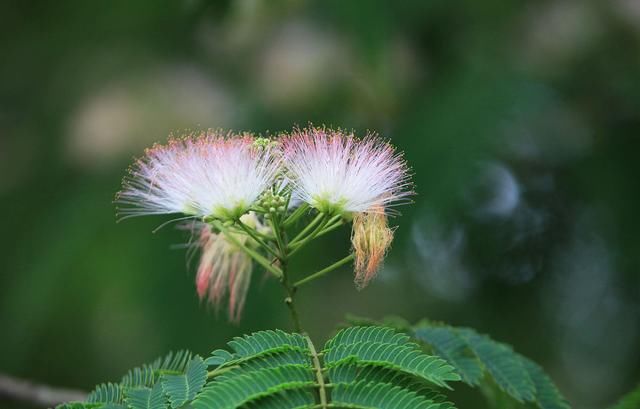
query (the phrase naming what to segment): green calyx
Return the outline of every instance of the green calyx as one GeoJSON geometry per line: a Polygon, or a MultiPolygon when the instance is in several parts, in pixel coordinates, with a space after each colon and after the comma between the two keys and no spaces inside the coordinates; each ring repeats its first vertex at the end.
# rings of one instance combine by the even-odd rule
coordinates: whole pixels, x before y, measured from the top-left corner
{"type": "Polygon", "coordinates": [[[329,215],[344,215],[350,213],[345,210],[346,203],[346,199],[333,200],[329,199],[326,194],[322,196],[317,196],[312,199],[311,206],[315,208],[320,212],[329,215]]]}
{"type": "Polygon", "coordinates": [[[219,206],[214,208],[211,213],[209,217],[213,219],[218,219],[226,222],[226,221],[239,219],[241,217],[249,211],[249,206],[243,201],[239,201],[234,207],[228,208],[223,207],[219,206]]]}

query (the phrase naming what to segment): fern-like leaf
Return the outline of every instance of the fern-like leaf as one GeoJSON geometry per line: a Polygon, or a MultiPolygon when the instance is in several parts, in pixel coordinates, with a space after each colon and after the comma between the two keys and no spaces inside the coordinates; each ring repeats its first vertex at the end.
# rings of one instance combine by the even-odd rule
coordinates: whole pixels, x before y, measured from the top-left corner
{"type": "Polygon", "coordinates": [[[172,408],[177,408],[192,400],[205,384],[207,376],[207,370],[203,360],[198,355],[187,363],[184,375],[163,375],[161,383],[163,391],[169,398],[172,408]]]}
{"type": "Polygon", "coordinates": [[[190,351],[186,350],[180,350],[176,352],[171,352],[164,357],[156,359],[150,366],[156,370],[184,372],[188,364],[192,359],[193,355],[190,351]]]}
{"type": "Polygon", "coordinates": [[[540,366],[523,356],[519,355],[520,358],[524,366],[535,386],[536,390],[536,402],[541,409],[570,409],[570,406],[564,397],[557,388],[551,379],[546,374],[540,366]]]}
{"type": "Polygon", "coordinates": [[[441,409],[441,404],[433,401],[423,396],[416,393],[390,384],[361,381],[354,384],[340,384],[336,385],[332,392],[332,407],[350,408],[359,409],[397,409],[401,408],[422,409],[441,409]]]}
{"type": "Polygon", "coordinates": [[[205,364],[209,366],[219,366],[224,364],[234,359],[234,355],[225,350],[217,349],[212,352],[210,357],[205,360],[205,364]]]}
{"type": "Polygon", "coordinates": [[[329,368],[328,373],[329,378],[333,384],[344,383],[355,383],[361,381],[380,383],[388,383],[424,395],[430,399],[440,402],[446,401],[446,397],[433,388],[426,386],[424,382],[415,377],[390,368],[370,366],[360,366],[354,358],[352,362],[348,362],[329,368]]]}
{"type": "Polygon", "coordinates": [[[126,392],[125,402],[126,402],[130,409],[163,409],[167,408],[166,398],[160,382],[157,382],[153,388],[148,388],[146,387],[131,389],[126,392]]]}
{"type": "Polygon", "coordinates": [[[222,375],[220,375],[218,379],[227,379],[231,377],[246,374],[255,371],[267,368],[275,368],[290,365],[298,365],[311,367],[311,361],[308,355],[298,350],[282,350],[284,351],[274,353],[267,355],[256,356],[249,360],[245,360],[241,365],[235,365],[231,367],[226,367],[222,375]]]}
{"type": "Polygon", "coordinates": [[[306,350],[307,346],[305,338],[299,334],[291,334],[278,330],[273,330],[257,332],[243,337],[237,337],[227,344],[235,351],[236,356],[240,358],[246,358],[263,354],[273,350],[280,350],[284,347],[299,348],[297,349],[306,350]]]}
{"type": "Polygon", "coordinates": [[[465,340],[475,354],[495,380],[499,387],[520,402],[535,401],[536,391],[536,387],[528,372],[521,361],[511,348],[504,344],[498,343],[485,336],[477,334],[475,331],[468,329],[460,329],[459,333],[465,340]]]}
{"type": "Polygon", "coordinates": [[[317,408],[314,395],[309,390],[301,389],[291,389],[282,391],[251,402],[243,406],[243,408],[250,409],[306,409],[317,408]]]}
{"type": "Polygon", "coordinates": [[[221,376],[204,388],[192,405],[194,409],[231,409],[238,408],[252,401],[291,389],[309,389],[315,386],[312,369],[303,365],[288,365],[280,367],[262,369],[243,375],[235,376],[228,378],[221,376]]]}
{"type": "Polygon", "coordinates": [[[70,404],[59,409],[124,409],[126,404],[129,409],[175,409],[185,407],[196,409],[323,409],[331,408],[372,409],[410,408],[429,409],[450,409],[454,406],[434,387],[439,386],[448,387],[447,382],[460,379],[452,367],[441,358],[425,354],[407,335],[386,327],[355,327],[341,331],[327,343],[322,353],[318,354],[311,340],[306,336],[278,331],[263,331],[235,339],[228,343],[230,350],[215,350],[206,361],[187,352],[173,354],[129,371],[122,379],[120,384],[104,384],[95,389],[87,403],[70,404]],[[207,366],[214,367],[207,373],[207,366]]]}
{"type": "Polygon", "coordinates": [[[122,377],[120,384],[123,388],[151,387],[159,380],[161,373],[184,372],[187,364],[192,359],[192,354],[186,350],[181,350],[174,353],[172,352],[163,357],[158,358],[150,364],[145,364],[140,367],[134,368],[122,377]]]}
{"type": "Polygon", "coordinates": [[[372,326],[358,326],[354,327],[349,327],[342,330],[334,337],[327,342],[324,349],[329,349],[336,345],[349,345],[363,342],[391,344],[398,345],[403,345],[410,342],[410,337],[404,333],[400,333],[392,328],[372,326]]]}
{"type": "Polygon", "coordinates": [[[436,385],[448,387],[447,382],[460,380],[460,376],[455,373],[454,368],[438,357],[426,355],[420,351],[417,345],[409,343],[404,345],[360,342],[354,344],[338,345],[325,351],[325,362],[328,367],[336,366],[345,363],[352,363],[351,358],[355,358],[359,364],[389,368],[421,378],[436,385]]]}
{"type": "Polygon", "coordinates": [[[485,335],[481,335],[469,328],[455,328],[440,324],[435,324],[428,321],[424,321],[413,328],[413,336],[433,349],[436,354],[442,357],[455,367],[462,376],[464,381],[473,386],[478,385],[485,371],[492,377],[498,388],[520,402],[534,401],[540,409],[569,409],[570,405],[550,379],[539,366],[532,361],[514,352],[508,345],[494,341],[485,335]],[[472,356],[467,355],[470,350],[472,356]]]}
{"type": "Polygon", "coordinates": [[[483,376],[483,368],[471,349],[468,346],[465,340],[458,335],[452,328],[441,326],[443,327],[429,327],[419,328],[415,330],[415,337],[433,347],[435,353],[443,358],[453,366],[455,367],[465,383],[474,386],[478,385],[483,376]]]}
{"type": "Polygon", "coordinates": [[[123,395],[122,392],[122,387],[118,384],[108,383],[98,385],[88,396],[86,401],[89,403],[121,403],[123,395]]]}
{"type": "Polygon", "coordinates": [[[157,381],[157,377],[156,372],[151,366],[147,365],[142,365],[144,366],[134,368],[129,371],[126,375],[124,375],[120,383],[124,388],[128,388],[149,387],[153,385],[157,381]]]}

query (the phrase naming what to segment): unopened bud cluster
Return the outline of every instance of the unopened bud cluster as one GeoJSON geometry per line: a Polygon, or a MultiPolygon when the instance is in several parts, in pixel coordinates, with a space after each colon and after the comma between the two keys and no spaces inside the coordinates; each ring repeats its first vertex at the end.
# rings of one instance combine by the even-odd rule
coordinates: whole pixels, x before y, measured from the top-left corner
{"type": "Polygon", "coordinates": [[[277,146],[277,142],[276,141],[269,138],[262,137],[258,137],[254,140],[253,144],[255,147],[264,149],[271,148],[277,146]]]}
{"type": "Polygon", "coordinates": [[[259,206],[263,209],[265,213],[265,217],[272,216],[276,214],[283,214],[286,212],[287,198],[279,194],[273,192],[270,190],[261,195],[259,201],[259,206]]]}

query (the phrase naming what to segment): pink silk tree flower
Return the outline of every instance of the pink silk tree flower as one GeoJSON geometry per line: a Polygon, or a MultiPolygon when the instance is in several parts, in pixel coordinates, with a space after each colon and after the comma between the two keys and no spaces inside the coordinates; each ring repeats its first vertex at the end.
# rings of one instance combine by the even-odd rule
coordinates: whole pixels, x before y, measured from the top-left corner
{"type": "Polygon", "coordinates": [[[371,212],[363,212],[354,214],[351,238],[352,247],[354,258],[355,282],[357,289],[363,289],[376,275],[382,265],[387,251],[390,246],[393,239],[393,229],[388,227],[387,218],[383,211],[375,211],[371,212]]]}
{"type": "MultiPolygon", "coordinates": [[[[253,265],[251,257],[230,240],[222,233],[218,234],[213,232],[210,225],[198,222],[192,226],[193,233],[199,236],[197,244],[201,252],[201,256],[196,276],[196,289],[200,299],[206,299],[218,310],[223,302],[227,298],[229,320],[236,322],[240,320],[251,280],[253,265]]],[[[263,226],[253,212],[241,216],[242,222],[266,234],[269,228],[263,226]]],[[[247,235],[238,233],[232,233],[237,241],[245,246],[253,247],[257,244],[247,235]]]]}
{"type": "Polygon", "coordinates": [[[344,214],[353,216],[353,222],[351,239],[354,258],[355,282],[357,288],[362,289],[373,279],[382,265],[386,253],[393,239],[393,229],[389,228],[387,214],[392,206],[407,202],[413,193],[409,169],[401,154],[379,137],[372,134],[360,140],[351,134],[325,128],[307,127],[283,138],[282,147],[285,165],[294,187],[292,194],[322,212],[329,214],[344,214]]]}
{"type": "Polygon", "coordinates": [[[123,182],[123,188],[117,198],[117,202],[126,207],[119,210],[126,217],[153,214],[183,213],[190,216],[211,217],[222,219],[235,219],[246,213],[250,207],[269,186],[280,169],[281,160],[278,155],[272,155],[272,146],[255,143],[256,139],[250,134],[237,135],[218,131],[208,131],[200,134],[170,139],[167,144],[154,146],[146,151],[144,156],[136,161],[123,182]]]}
{"type": "Polygon", "coordinates": [[[324,213],[335,214],[371,211],[371,209],[383,209],[406,201],[412,193],[409,170],[401,154],[397,153],[393,147],[377,136],[370,135],[362,139],[357,138],[352,134],[326,128],[310,127],[296,130],[282,139],[282,147],[285,165],[294,186],[293,193],[295,197],[324,213]]]}

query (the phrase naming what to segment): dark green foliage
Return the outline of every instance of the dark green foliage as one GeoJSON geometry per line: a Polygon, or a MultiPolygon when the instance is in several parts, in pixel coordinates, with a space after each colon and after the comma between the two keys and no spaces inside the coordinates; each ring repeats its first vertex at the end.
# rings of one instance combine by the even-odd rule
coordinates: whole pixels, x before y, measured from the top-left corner
{"type": "Polygon", "coordinates": [[[183,352],[130,371],[119,384],[104,384],[91,394],[92,400],[102,409],[108,404],[124,405],[132,409],[176,409],[187,405],[195,409],[232,409],[236,408],[285,409],[322,408],[324,401],[333,408],[361,408],[371,409],[412,408],[445,409],[454,407],[437,389],[461,379],[454,368],[443,359],[425,354],[409,337],[390,328],[369,326],[347,328],[328,341],[319,355],[307,336],[279,331],[263,331],[235,339],[228,343],[229,350],[216,350],[205,360],[183,352]]]}
{"type": "Polygon", "coordinates": [[[445,359],[457,369],[464,382],[474,386],[478,385],[483,375],[483,369],[481,364],[468,346],[464,339],[453,332],[450,328],[437,327],[431,328],[419,328],[415,330],[416,338],[430,345],[437,354],[445,359]]]}
{"type": "MultiPolygon", "coordinates": [[[[244,404],[264,397],[268,397],[274,393],[283,392],[290,390],[311,390],[315,386],[312,368],[302,365],[288,365],[275,368],[266,368],[229,378],[222,376],[209,384],[192,404],[195,409],[231,409],[240,407],[244,404]]],[[[310,403],[314,403],[313,396],[310,394],[310,403]]]]}
{"type": "Polygon", "coordinates": [[[184,374],[176,375],[163,375],[161,381],[162,385],[162,389],[169,399],[172,408],[179,408],[189,401],[193,400],[198,392],[202,389],[206,381],[207,375],[207,370],[206,365],[200,356],[195,356],[187,365],[184,374]]]}
{"type": "Polygon", "coordinates": [[[120,403],[123,397],[121,385],[117,384],[109,383],[105,383],[97,386],[89,395],[86,402],[93,403],[120,403]]]}
{"type": "Polygon", "coordinates": [[[339,345],[325,352],[325,361],[330,368],[345,363],[351,363],[352,359],[364,366],[377,366],[390,369],[425,379],[439,386],[447,386],[446,381],[456,381],[460,379],[451,366],[447,365],[442,359],[432,356],[425,355],[415,344],[399,345],[379,343],[372,343],[361,342],[350,345],[339,345]]]}
{"type": "Polygon", "coordinates": [[[336,345],[350,345],[362,342],[381,343],[385,344],[402,345],[406,344],[410,339],[408,335],[398,332],[391,328],[382,328],[374,326],[356,326],[346,328],[338,333],[336,336],[327,342],[325,349],[329,349],[336,345]]]}
{"type": "Polygon", "coordinates": [[[205,360],[205,364],[212,366],[217,366],[222,364],[233,359],[233,355],[225,350],[216,350],[212,352],[210,357],[205,360]]]}
{"type": "Polygon", "coordinates": [[[444,394],[453,382],[462,381],[470,385],[504,390],[495,396],[504,397],[513,402],[534,402],[542,409],[569,409],[568,405],[552,382],[538,365],[514,352],[511,348],[469,329],[460,329],[423,322],[415,328],[407,328],[408,335],[392,328],[370,325],[349,327],[340,331],[319,351],[306,335],[286,333],[282,331],[263,331],[237,338],[228,343],[228,350],[217,349],[205,360],[185,352],[172,355],[131,371],[117,384],[101,384],[90,396],[88,402],[68,404],[59,409],[111,408],[116,409],[175,409],[185,407],[196,409],[321,409],[325,408],[376,409],[451,409],[455,407],[444,394]],[[437,355],[430,355],[414,341],[421,343],[437,355]]]}
{"type": "MultiPolygon", "coordinates": [[[[162,409],[168,408],[167,395],[163,390],[161,380],[166,376],[182,376],[190,363],[195,359],[190,352],[185,350],[174,353],[170,353],[164,357],[160,357],[151,363],[134,368],[124,375],[119,384],[109,383],[98,385],[89,395],[86,402],[74,402],[58,406],[57,409],[162,409]]],[[[197,357],[204,369],[203,384],[206,377],[206,368],[201,358],[197,357]]]]}
{"type": "Polygon", "coordinates": [[[162,383],[156,383],[153,388],[143,387],[131,389],[127,394],[125,400],[128,406],[132,409],[161,409],[166,408],[166,398],[162,388],[162,383]]]}
{"type": "Polygon", "coordinates": [[[569,405],[550,379],[537,364],[514,352],[510,346],[494,341],[488,337],[468,328],[456,328],[444,325],[423,322],[412,328],[413,336],[434,350],[434,352],[455,367],[462,377],[463,381],[472,386],[478,386],[485,376],[490,376],[492,380],[500,389],[519,402],[533,402],[542,409],[569,409],[569,405]]]}
{"type": "Polygon", "coordinates": [[[241,337],[237,337],[228,343],[229,347],[235,352],[235,356],[240,358],[247,357],[253,357],[270,352],[285,349],[307,349],[307,343],[303,336],[298,334],[289,334],[280,330],[270,331],[263,331],[241,337]]]}
{"type": "Polygon", "coordinates": [[[264,331],[235,339],[228,344],[232,352],[214,351],[207,361],[216,367],[210,374],[213,378],[191,405],[196,409],[249,407],[254,408],[295,408],[312,407],[320,402],[321,393],[335,407],[345,404],[357,409],[357,402],[335,402],[335,394],[351,399],[368,397],[357,394],[367,392],[375,395],[385,385],[404,398],[410,396],[418,402],[442,403],[442,397],[424,385],[446,386],[446,382],[460,380],[453,368],[441,359],[424,354],[416,344],[411,343],[409,337],[390,328],[374,327],[354,327],[343,330],[327,342],[323,351],[323,367],[317,367],[313,360],[318,357],[310,347],[310,340],[302,335],[285,333],[281,331],[264,331]],[[326,374],[321,385],[318,380],[318,372],[326,374]],[[355,385],[360,385],[356,391],[350,388],[355,385]],[[331,388],[324,386],[331,383],[331,388]]]}
{"type": "MultiPolygon", "coordinates": [[[[524,356],[518,355],[532,380],[535,386],[536,392],[536,402],[541,409],[568,409],[571,407],[554,384],[552,380],[546,375],[541,367],[524,356]]],[[[640,398],[638,402],[640,404],[640,398]]]]}
{"type": "Polygon", "coordinates": [[[381,409],[394,409],[401,408],[424,409],[439,409],[445,407],[440,403],[435,402],[422,395],[391,384],[361,381],[353,384],[338,384],[332,392],[332,397],[333,403],[339,407],[363,409],[368,409],[372,408],[381,409]]]}
{"type": "Polygon", "coordinates": [[[243,408],[252,409],[296,409],[316,407],[315,398],[312,392],[308,390],[293,389],[276,392],[257,401],[250,402],[243,406],[243,408]]]}
{"type": "Polygon", "coordinates": [[[389,370],[382,368],[368,366],[362,367],[355,363],[351,364],[345,364],[329,369],[329,377],[334,383],[341,384],[347,384],[355,382],[358,380],[365,383],[369,382],[394,385],[401,387],[408,391],[412,391],[434,402],[440,403],[439,409],[451,408],[455,406],[452,403],[448,402],[446,396],[439,392],[437,389],[426,386],[424,382],[417,381],[416,379],[393,370],[389,370]]]}
{"type": "Polygon", "coordinates": [[[480,335],[471,330],[464,329],[457,332],[464,340],[499,386],[506,392],[520,402],[531,401],[535,399],[536,390],[533,381],[529,375],[522,362],[509,346],[495,342],[486,336],[480,335]]]}
{"type": "Polygon", "coordinates": [[[140,367],[137,367],[131,370],[122,378],[120,383],[123,387],[150,386],[154,385],[159,378],[164,373],[179,373],[183,372],[187,364],[191,360],[192,354],[188,351],[182,350],[175,353],[170,353],[164,357],[159,358],[150,364],[145,364],[140,367]]]}
{"type": "Polygon", "coordinates": [[[460,381],[459,375],[442,359],[424,354],[416,344],[409,342],[410,338],[405,334],[401,334],[390,328],[365,326],[347,328],[341,331],[331,340],[327,342],[324,351],[324,359],[328,368],[332,368],[342,365],[355,365],[363,367],[369,366],[386,368],[397,373],[424,379],[438,386],[446,386],[447,381],[460,381]]]}
{"type": "Polygon", "coordinates": [[[303,365],[307,366],[311,365],[310,357],[303,351],[293,350],[289,350],[262,356],[259,359],[252,359],[244,361],[241,365],[226,367],[228,370],[224,373],[224,377],[228,378],[233,376],[240,375],[258,370],[260,369],[280,367],[290,365],[303,365]]]}

